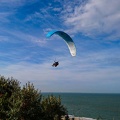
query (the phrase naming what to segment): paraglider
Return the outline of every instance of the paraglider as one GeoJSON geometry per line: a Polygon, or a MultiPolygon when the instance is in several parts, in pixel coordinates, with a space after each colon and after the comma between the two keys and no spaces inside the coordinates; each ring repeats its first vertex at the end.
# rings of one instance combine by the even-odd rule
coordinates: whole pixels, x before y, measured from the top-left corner
{"type": "Polygon", "coordinates": [[[58,60],[57,63],[55,60],[52,66],[55,67],[57,67],[59,64],[58,60]]]}
{"type": "MultiPolygon", "coordinates": [[[[62,39],[63,37],[63,39],[67,45],[69,49],[70,53],[72,56],[76,56],[76,48],[74,43],[71,37],[66,33],[62,31],[54,31],[56,30],[48,32],[48,35],[47,33],[46,37],[50,37],[55,34],[59,35],[62,39]]],[[[52,66],[55,67],[57,67],[59,64],[59,62],[55,62],[55,60],[52,66]]]]}

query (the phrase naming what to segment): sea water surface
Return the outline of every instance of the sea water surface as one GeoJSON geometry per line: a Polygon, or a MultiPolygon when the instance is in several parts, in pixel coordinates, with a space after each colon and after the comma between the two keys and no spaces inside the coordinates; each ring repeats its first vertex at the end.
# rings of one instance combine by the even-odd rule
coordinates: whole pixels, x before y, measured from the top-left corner
{"type": "Polygon", "coordinates": [[[62,103],[67,109],[69,114],[76,116],[83,117],[98,118],[98,117],[103,119],[101,120],[120,120],[120,94],[103,94],[87,93],[43,93],[43,96],[52,95],[56,96],[56,97],[60,96],[61,98],[62,103]]]}

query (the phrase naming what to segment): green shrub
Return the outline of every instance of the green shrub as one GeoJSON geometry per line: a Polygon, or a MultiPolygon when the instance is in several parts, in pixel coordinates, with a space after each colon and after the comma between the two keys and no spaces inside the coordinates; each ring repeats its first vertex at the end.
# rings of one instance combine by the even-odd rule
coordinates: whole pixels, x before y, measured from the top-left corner
{"type": "Polygon", "coordinates": [[[59,96],[58,98],[52,95],[45,98],[44,96],[43,98],[41,92],[35,89],[32,83],[31,85],[30,82],[26,83],[21,89],[20,84],[20,82],[15,79],[11,78],[6,79],[5,77],[1,76],[0,77],[0,120],[60,120],[62,115],[68,114],[66,109],[61,103],[61,99],[59,96]]]}
{"type": "Polygon", "coordinates": [[[47,98],[43,98],[42,103],[42,109],[44,116],[44,120],[49,120],[47,119],[52,120],[61,120],[61,116],[67,114],[67,110],[66,109],[61,103],[61,99],[59,96],[58,98],[52,95],[48,96],[47,98]]]}

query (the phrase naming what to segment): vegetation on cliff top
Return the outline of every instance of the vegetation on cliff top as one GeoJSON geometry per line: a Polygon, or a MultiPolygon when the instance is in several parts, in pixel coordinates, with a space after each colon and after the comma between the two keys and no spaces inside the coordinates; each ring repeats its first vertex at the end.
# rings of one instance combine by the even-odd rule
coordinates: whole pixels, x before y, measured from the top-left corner
{"type": "Polygon", "coordinates": [[[67,114],[67,110],[61,103],[61,99],[60,97],[56,97],[52,95],[50,95],[46,97],[42,96],[42,92],[34,88],[34,85],[29,82],[25,84],[22,88],[20,85],[20,82],[17,80],[13,78],[7,78],[7,80],[4,76],[0,76],[0,114],[0,120],[60,120],[62,115],[63,115],[67,114]]]}

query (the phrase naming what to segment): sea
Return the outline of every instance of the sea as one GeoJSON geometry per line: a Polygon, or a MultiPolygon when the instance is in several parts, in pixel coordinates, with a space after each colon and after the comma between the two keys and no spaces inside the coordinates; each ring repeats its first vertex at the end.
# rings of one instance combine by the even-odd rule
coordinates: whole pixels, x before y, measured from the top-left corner
{"type": "Polygon", "coordinates": [[[63,105],[67,108],[68,112],[69,115],[73,115],[77,117],[85,117],[92,118],[100,120],[120,120],[120,94],[110,94],[94,93],[42,93],[43,96],[53,95],[57,97],[61,96],[60,97],[62,102],[62,106],[63,105]]]}

